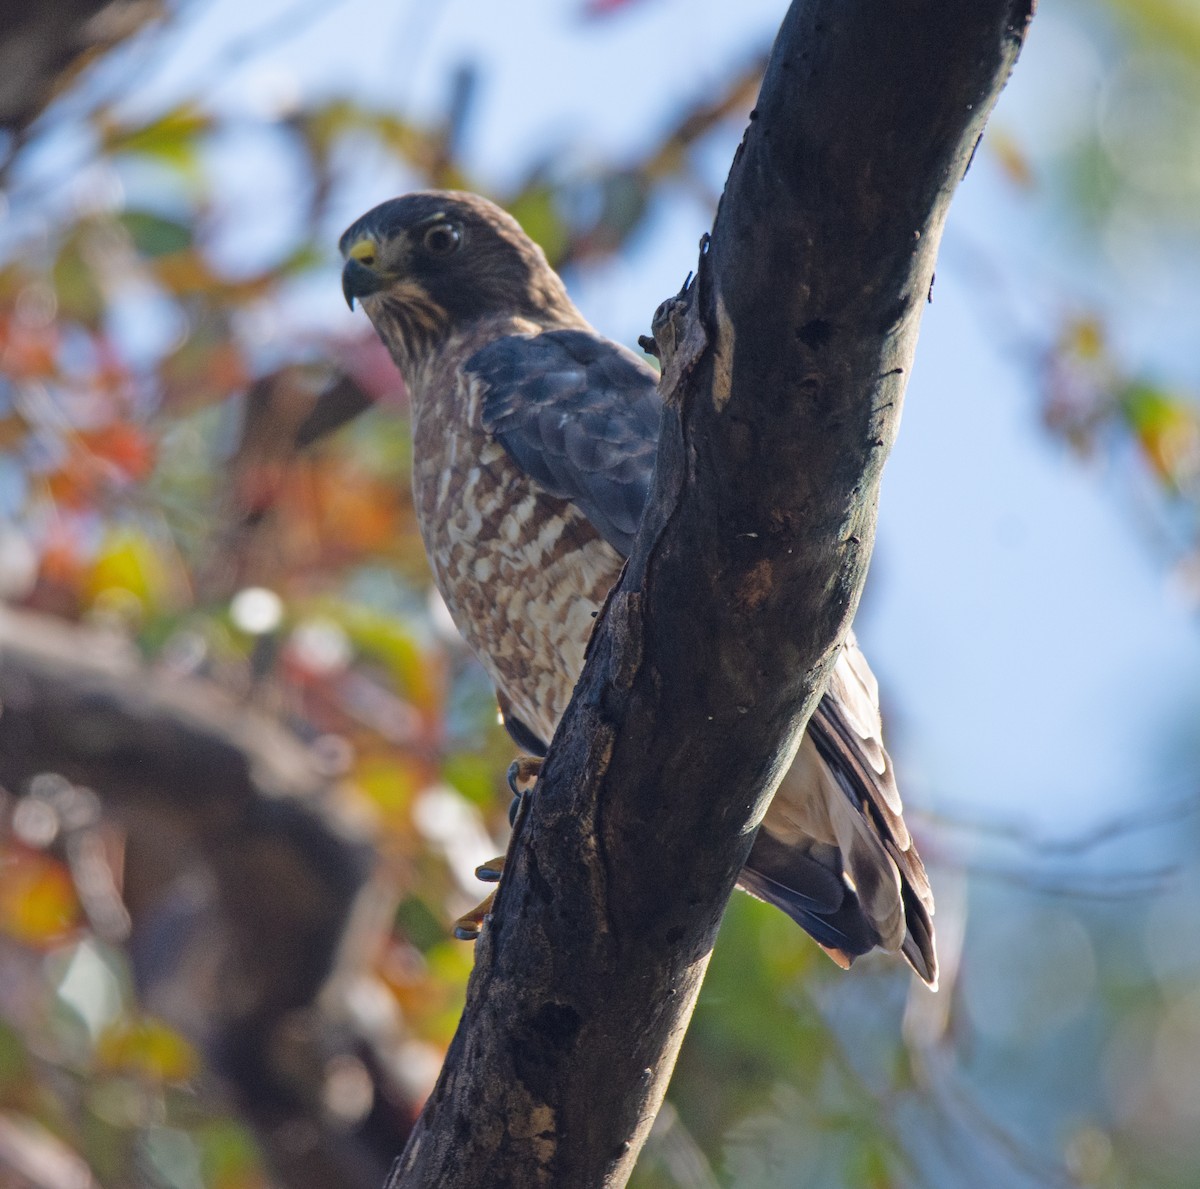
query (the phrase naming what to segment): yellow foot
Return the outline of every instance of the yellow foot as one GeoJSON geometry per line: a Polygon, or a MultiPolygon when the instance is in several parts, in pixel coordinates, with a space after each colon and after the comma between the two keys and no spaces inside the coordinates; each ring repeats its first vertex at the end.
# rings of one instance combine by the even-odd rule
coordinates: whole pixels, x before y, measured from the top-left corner
{"type": "MultiPolygon", "coordinates": [[[[455,922],[453,933],[457,939],[466,941],[477,940],[484,919],[491,910],[496,893],[493,891],[478,905],[455,922]]],[[[486,883],[499,883],[503,872],[505,858],[502,854],[475,868],[475,877],[486,883]]]]}
{"type": "Polygon", "coordinates": [[[507,782],[514,797],[508,812],[510,826],[515,827],[518,812],[523,796],[532,791],[538,780],[543,763],[543,758],[525,755],[519,757],[510,764],[507,774],[507,782]]]}
{"type": "Polygon", "coordinates": [[[495,895],[494,890],[477,906],[457,919],[453,930],[454,936],[460,941],[474,941],[479,937],[484,921],[491,911],[495,895]]]}
{"type": "MultiPolygon", "coordinates": [[[[522,796],[531,790],[537,781],[543,762],[541,758],[530,756],[521,756],[510,765],[507,775],[508,784],[514,795],[513,805],[510,809],[510,823],[514,821],[522,796]]],[[[456,921],[453,930],[454,935],[458,940],[471,941],[478,939],[485,918],[491,911],[496,894],[494,890],[484,901],[456,921]]],[[[505,860],[505,856],[499,856],[475,868],[476,878],[488,883],[498,883],[502,878],[505,860]]]]}

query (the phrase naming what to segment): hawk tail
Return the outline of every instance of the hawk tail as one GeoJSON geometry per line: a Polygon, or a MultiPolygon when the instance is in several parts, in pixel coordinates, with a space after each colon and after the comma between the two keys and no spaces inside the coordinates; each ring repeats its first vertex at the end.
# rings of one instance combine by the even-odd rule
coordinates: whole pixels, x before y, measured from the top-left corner
{"type": "Polygon", "coordinates": [[[932,916],[933,904],[926,872],[905,825],[889,759],[875,734],[862,735],[837,692],[826,695],[812,718],[792,769],[784,776],[738,882],[745,890],[781,909],[809,933],[843,967],[874,948],[902,954],[923,981],[936,987],[937,963],[932,916]]]}

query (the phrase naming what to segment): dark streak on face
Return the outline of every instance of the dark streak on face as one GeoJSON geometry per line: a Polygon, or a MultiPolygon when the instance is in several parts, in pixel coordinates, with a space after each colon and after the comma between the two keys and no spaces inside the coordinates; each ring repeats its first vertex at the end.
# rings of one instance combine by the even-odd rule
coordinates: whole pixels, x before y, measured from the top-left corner
{"type": "Polygon", "coordinates": [[[447,192],[419,192],[385,202],[358,219],[341,237],[340,247],[344,257],[365,238],[374,242],[376,250],[368,266],[379,275],[381,296],[388,292],[388,284],[419,286],[432,305],[444,312],[451,327],[493,314],[535,316],[546,309],[548,301],[566,298],[543,256],[508,215],[477,196],[447,192]]]}

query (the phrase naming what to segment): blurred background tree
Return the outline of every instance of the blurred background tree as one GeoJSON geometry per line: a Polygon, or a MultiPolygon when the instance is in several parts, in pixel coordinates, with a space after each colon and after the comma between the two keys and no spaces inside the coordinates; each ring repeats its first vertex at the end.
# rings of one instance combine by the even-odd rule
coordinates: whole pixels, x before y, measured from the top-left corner
{"type": "MultiPolygon", "coordinates": [[[[453,1030],[472,953],[446,927],[481,892],[471,873],[505,838],[507,744],[488,687],[432,594],[409,503],[403,387],[364,321],[341,306],[335,246],[341,228],[373,203],[414,187],[455,186],[484,191],[518,215],[601,330],[631,344],[695,260],[783,4],[624,0],[422,4],[79,1],[0,16],[0,460],[0,828],[0,1185],[218,1187],[376,1184],[401,1144],[453,1030]],[[320,438],[314,408],[378,406],[343,433],[320,438]]],[[[932,998],[884,960],[840,974],[783,917],[735,897],[670,1095],[634,1181],[643,1189],[722,1186],[1193,1186],[1200,1175],[1200,872],[1195,855],[1200,572],[1199,304],[1190,282],[1200,258],[1200,11],[1191,0],[1048,0],[955,208],[885,495],[876,568],[858,629],[884,683],[893,749],[938,897],[944,987],[932,998]]]]}

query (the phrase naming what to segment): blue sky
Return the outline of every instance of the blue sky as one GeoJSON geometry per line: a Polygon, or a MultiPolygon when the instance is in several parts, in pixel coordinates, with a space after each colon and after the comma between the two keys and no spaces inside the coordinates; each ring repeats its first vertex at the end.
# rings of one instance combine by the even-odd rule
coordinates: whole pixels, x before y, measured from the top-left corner
{"type": "MultiPolygon", "coordinates": [[[[1095,241],[1081,237],[1043,195],[1022,193],[985,152],[977,159],[953,206],[932,305],[927,310],[898,444],[885,476],[877,552],[859,635],[881,679],[908,800],[951,813],[1026,819],[1035,831],[1066,834],[1119,810],[1181,794],[1197,765],[1190,729],[1200,698],[1200,639],[1193,612],[1176,594],[1119,477],[1082,466],[1041,430],[1028,367],[994,317],[997,308],[1033,335],[1050,335],[1061,310],[1089,300],[1100,304],[1130,354],[1194,372],[1195,296],[1188,293],[1189,258],[1173,258],[1136,231],[1095,241]]],[[[453,0],[444,3],[216,3],[186,9],[170,53],[135,90],[142,107],[191,93],[224,110],[271,114],[302,96],[342,93],[429,117],[441,111],[450,70],[465,60],[480,64],[481,89],[464,150],[477,175],[500,187],[539,156],[608,161],[651,141],[681,102],[706,95],[721,78],[767,43],[784,9],[783,0],[649,0],[606,22],[582,23],[575,3],[535,0],[509,5],[453,0]],[[230,43],[254,48],[230,61],[230,43]]],[[[1050,0],[1034,23],[1030,42],[992,122],[1019,143],[1036,168],[1048,168],[1104,99],[1103,36],[1080,32],[1079,9],[1050,0]]],[[[627,256],[571,280],[576,299],[600,330],[631,344],[662,297],[678,289],[712,215],[692,196],[668,193],[627,256]]],[[[288,218],[288,190],[261,164],[270,146],[251,130],[220,149],[239,217],[226,252],[263,250],[288,218]]],[[[366,151],[346,166],[353,183],[330,233],[408,182],[366,151]]],[[[350,326],[332,271],[327,286],[310,286],[289,317],[333,328],[350,326]]],[[[704,156],[717,187],[739,134],[732,130],[704,156]]]]}

